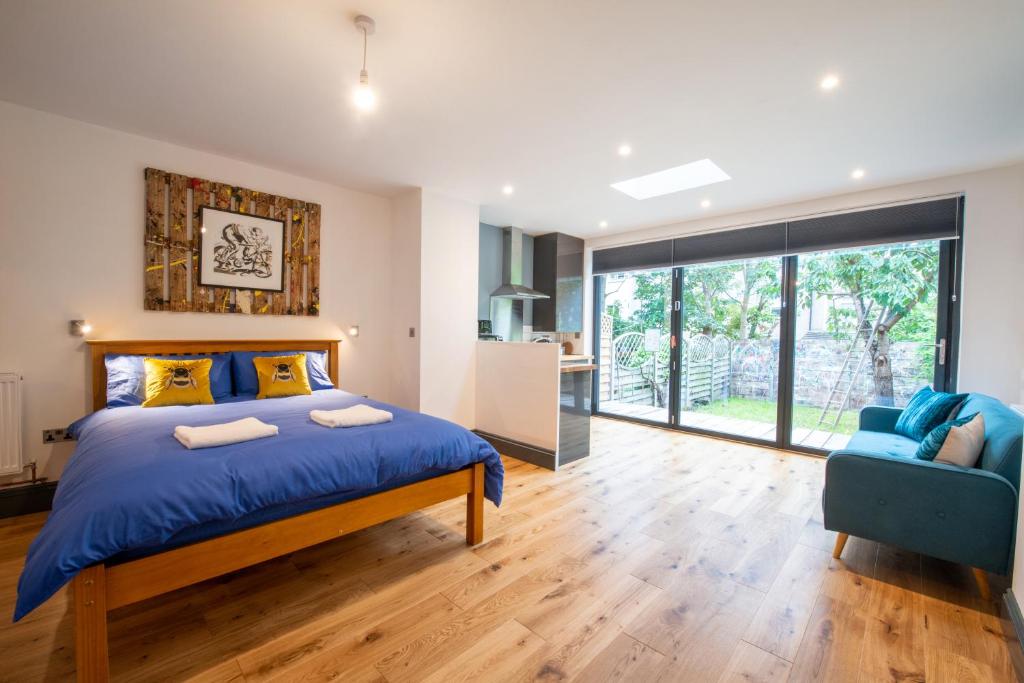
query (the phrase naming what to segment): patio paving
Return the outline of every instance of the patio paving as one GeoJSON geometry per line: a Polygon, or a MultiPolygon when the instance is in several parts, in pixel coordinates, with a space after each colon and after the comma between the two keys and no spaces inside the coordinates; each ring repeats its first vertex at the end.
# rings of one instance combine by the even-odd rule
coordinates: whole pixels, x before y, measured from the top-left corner
{"type": "MultiPolygon", "coordinates": [[[[721,433],[771,441],[775,441],[775,425],[767,423],[693,411],[681,411],[681,425],[721,433]]],[[[829,450],[845,447],[851,435],[796,427],[793,434],[793,443],[808,447],[829,450]]],[[[600,405],[601,412],[663,422],[668,422],[668,409],[652,406],[603,400],[600,405]]]]}

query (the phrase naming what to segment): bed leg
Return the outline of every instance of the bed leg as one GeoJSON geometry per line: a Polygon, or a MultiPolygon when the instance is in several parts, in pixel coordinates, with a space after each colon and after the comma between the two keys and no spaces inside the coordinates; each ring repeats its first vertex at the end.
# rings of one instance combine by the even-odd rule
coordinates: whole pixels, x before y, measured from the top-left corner
{"type": "Polygon", "coordinates": [[[472,487],[467,496],[466,540],[468,545],[477,545],[483,541],[484,521],[483,503],[484,499],[484,463],[474,463],[472,471],[472,487]]]}
{"type": "Polygon", "coordinates": [[[105,566],[100,564],[86,568],[75,577],[72,588],[73,594],[77,680],[81,683],[101,683],[109,680],[105,566]]]}

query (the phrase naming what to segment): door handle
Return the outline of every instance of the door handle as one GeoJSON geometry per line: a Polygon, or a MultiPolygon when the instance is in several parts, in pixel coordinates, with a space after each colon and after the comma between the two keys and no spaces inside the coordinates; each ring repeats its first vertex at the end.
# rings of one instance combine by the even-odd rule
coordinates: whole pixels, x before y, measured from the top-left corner
{"type": "Polygon", "coordinates": [[[938,363],[939,366],[945,366],[946,346],[946,339],[941,337],[939,343],[932,345],[937,349],[938,363]]]}

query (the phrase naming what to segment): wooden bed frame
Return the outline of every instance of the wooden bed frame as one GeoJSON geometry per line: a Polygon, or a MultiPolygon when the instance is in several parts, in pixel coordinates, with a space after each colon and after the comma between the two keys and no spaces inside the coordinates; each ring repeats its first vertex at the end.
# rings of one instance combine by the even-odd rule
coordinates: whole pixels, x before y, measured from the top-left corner
{"type": "MultiPolygon", "coordinates": [[[[109,677],[107,615],[109,611],[339,537],[465,494],[467,501],[466,541],[469,546],[483,541],[484,465],[477,463],[468,468],[317,510],[118,564],[96,564],[81,571],[72,581],[77,673],[78,681],[107,681],[109,677]]],[[[328,351],[328,374],[336,386],[338,381],[338,340],[248,340],[240,341],[91,341],[93,406],[97,410],[106,406],[105,353],[141,354],[193,354],[238,351],[328,351]]]]}

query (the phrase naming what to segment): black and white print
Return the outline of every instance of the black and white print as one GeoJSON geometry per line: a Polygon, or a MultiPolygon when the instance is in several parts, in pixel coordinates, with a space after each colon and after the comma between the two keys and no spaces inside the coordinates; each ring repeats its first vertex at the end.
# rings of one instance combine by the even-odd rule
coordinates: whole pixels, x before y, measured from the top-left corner
{"type": "Polygon", "coordinates": [[[201,213],[200,284],[204,286],[230,287],[271,291],[283,291],[284,222],[204,206],[201,213]]]}

